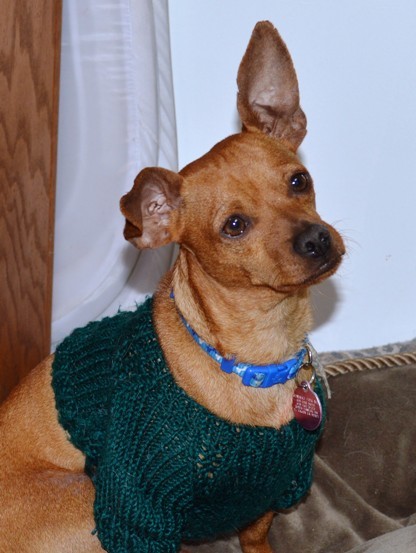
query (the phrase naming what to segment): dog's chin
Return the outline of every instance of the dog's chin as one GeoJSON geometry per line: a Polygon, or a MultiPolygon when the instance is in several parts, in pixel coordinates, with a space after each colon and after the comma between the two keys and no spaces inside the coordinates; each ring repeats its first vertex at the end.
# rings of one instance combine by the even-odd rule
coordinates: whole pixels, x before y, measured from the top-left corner
{"type": "Polygon", "coordinates": [[[276,286],[276,291],[290,294],[302,289],[318,284],[328,278],[336,272],[341,263],[343,254],[340,254],[321,263],[312,273],[301,280],[276,286]]]}

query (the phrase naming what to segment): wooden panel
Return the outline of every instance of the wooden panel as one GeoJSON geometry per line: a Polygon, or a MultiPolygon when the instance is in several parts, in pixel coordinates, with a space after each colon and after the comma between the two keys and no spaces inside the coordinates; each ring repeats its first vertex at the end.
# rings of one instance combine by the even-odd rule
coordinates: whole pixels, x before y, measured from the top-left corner
{"type": "Polygon", "coordinates": [[[61,17],[61,0],[1,0],[0,7],[0,401],[20,378],[49,353],[50,345],[52,279],[53,226],[55,187],[61,17]]]}

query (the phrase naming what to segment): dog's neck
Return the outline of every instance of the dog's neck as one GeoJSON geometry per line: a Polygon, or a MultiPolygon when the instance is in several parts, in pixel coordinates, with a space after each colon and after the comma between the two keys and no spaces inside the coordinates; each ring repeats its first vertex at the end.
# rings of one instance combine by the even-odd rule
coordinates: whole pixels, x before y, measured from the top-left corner
{"type": "Polygon", "coordinates": [[[172,284],[175,294],[176,306],[196,332],[208,343],[214,347],[223,355],[236,355],[240,361],[260,364],[280,362],[290,357],[301,348],[306,333],[311,329],[311,313],[308,292],[303,290],[291,295],[284,295],[266,287],[255,286],[240,288],[223,286],[204,271],[194,256],[188,252],[182,250],[172,272],[172,284]]]}
{"type": "Polygon", "coordinates": [[[241,288],[229,288],[221,285],[204,272],[193,255],[182,249],[173,268],[162,280],[154,300],[154,320],[156,329],[166,360],[177,383],[196,401],[221,418],[237,423],[278,428],[293,418],[292,399],[296,384],[294,378],[285,384],[265,389],[260,389],[244,386],[240,379],[222,372],[217,364],[200,348],[196,346],[178,315],[179,310],[200,337],[223,354],[234,354],[240,362],[258,364],[279,363],[293,357],[301,347],[305,335],[309,330],[311,318],[307,292],[303,291],[289,296],[284,296],[269,289],[257,287],[241,288]],[[170,296],[173,288],[175,299],[170,296]]]}

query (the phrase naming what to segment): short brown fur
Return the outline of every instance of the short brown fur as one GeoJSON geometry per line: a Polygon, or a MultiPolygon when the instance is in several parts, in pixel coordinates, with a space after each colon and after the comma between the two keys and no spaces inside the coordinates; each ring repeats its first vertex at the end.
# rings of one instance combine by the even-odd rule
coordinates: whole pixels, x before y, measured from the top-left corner
{"type": "MultiPolygon", "coordinates": [[[[233,422],[279,428],[293,418],[292,399],[295,381],[261,390],[243,387],[238,377],[221,372],[216,365],[193,341],[178,316],[178,308],[198,333],[224,355],[232,353],[245,362],[262,364],[284,360],[294,355],[312,325],[308,288],[332,274],[338,266],[344,251],[342,239],[334,229],[322,221],[316,211],[312,183],[308,181],[305,191],[292,186],[293,175],[307,172],[295,153],[306,132],[306,119],[300,107],[296,75],[287,48],[270,22],[262,22],[256,26],[239,70],[238,106],[244,131],[226,139],[178,173],[156,168],[145,169],[137,176],[133,189],[121,199],[121,209],[126,218],[125,237],[138,247],[157,247],[174,241],[181,245],[175,266],[162,280],[155,295],[154,317],[157,333],[171,372],[179,385],[197,401],[219,416],[233,422]],[[326,237],[325,253],[313,252],[303,237],[310,229],[320,229],[326,237]],[[225,231],[228,218],[233,215],[243,216],[247,225],[239,236],[234,237],[225,231]],[[168,297],[174,289],[175,303],[168,297]]],[[[92,535],[94,488],[84,473],[84,455],[72,446],[58,422],[51,382],[51,356],[37,367],[3,405],[0,411],[0,551],[11,553],[55,553],[68,550],[86,553],[102,551],[97,537],[92,535]]],[[[266,512],[263,517],[239,532],[243,553],[271,553],[266,537],[274,514],[266,512]]]]}

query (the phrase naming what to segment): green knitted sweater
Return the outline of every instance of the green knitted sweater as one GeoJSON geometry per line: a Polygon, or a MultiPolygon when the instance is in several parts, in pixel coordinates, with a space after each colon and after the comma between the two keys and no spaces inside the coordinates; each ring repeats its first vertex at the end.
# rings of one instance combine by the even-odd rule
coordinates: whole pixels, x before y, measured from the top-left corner
{"type": "Polygon", "coordinates": [[[151,298],[133,312],[124,312],[74,331],[57,349],[53,366],[53,385],[60,422],[69,433],[72,443],[87,455],[86,470],[93,480],[96,491],[94,510],[98,535],[103,546],[109,553],[166,553],[179,551],[181,541],[210,538],[242,527],[267,511],[290,507],[306,494],[311,484],[313,452],[321,429],[309,433],[294,421],[279,430],[231,424],[215,416],[188,396],[174,381],[165,361],[152,324],[152,302],[151,298]]]}

